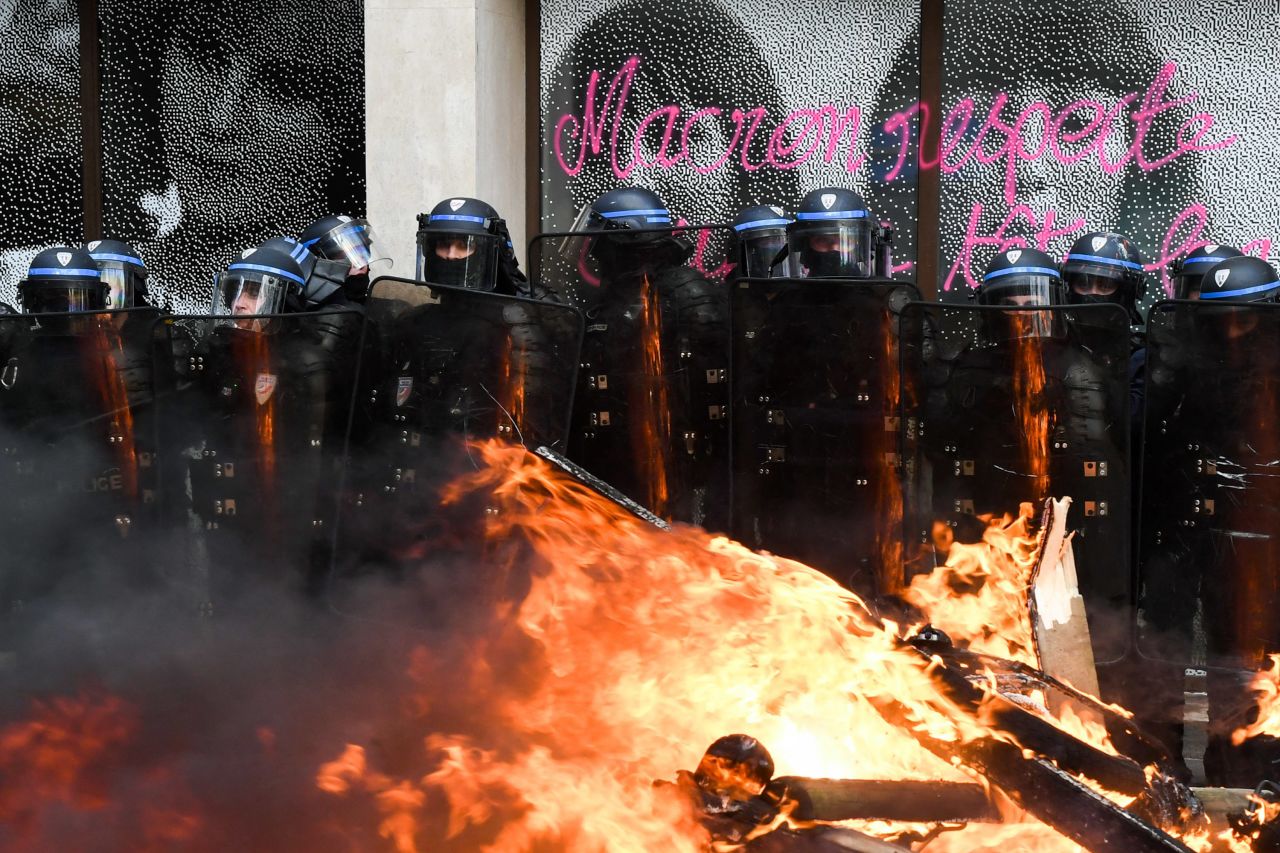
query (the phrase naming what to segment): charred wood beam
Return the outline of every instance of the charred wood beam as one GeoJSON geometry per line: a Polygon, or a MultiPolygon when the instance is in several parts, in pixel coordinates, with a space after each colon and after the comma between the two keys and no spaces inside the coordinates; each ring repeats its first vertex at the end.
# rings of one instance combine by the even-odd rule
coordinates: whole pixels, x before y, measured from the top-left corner
{"type": "Polygon", "coordinates": [[[985,725],[1007,734],[1023,747],[1054,762],[1068,772],[1086,776],[1111,791],[1130,796],[1139,796],[1147,792],[1148,784],[1143,767],[1126,758],[1109,754],[1073,737],[1055,726],[1046,719],[1018,706],[1006,698],[975,685],[963,669],[944,663],[932,668],[931,675],[941,692],[956,705],[977,717],[980,706],[986,704],[982,719],[985,725]]]}
{"type": "Polygon", "coordinates": [[[943,745],[925,735],[919,736],[926,747],[945,758],[957,757],[965,765],[978,772],[1004,791],[1016,802],[1043,822],[1093,853],[1112,850],[1116,853],[1190,853],[1190,848],[1158,828],[1127,811],[1043,758],[1026,759],[1021,749],[1006,742],[988,739],[961,745],[943,745]]]}
{"type": "MultiPolygon", "coordinates": [[[[1010,733],[1021,745],[990,737],[964,743],[940,740],[914,726],[904,724],[912,717],[907,706],[888,698],[874,703],[885,719],[908,730],[924,747],[948,762],[955,761],[982,776],[1047,825],[1089,850],[1139,853],[1190,853],[1185,845],[1135,813],[1131,813],[1072,776],[1076,771],[1119,792],[1119,788],[1096,777],[1107,777],[1133,790],[1124,792],[1157,800],[1144,781],[1137,785],[1127,765],[1138,765],[1093,749],[1043,720],[997,696],[987,701],[996,703],[994,720],[989,707],[982,719],[984,725],[1010,733]],[[1031,744],[1047,747],[1048,755],[1031,744]]],[[[969,682],[963,673],[939,664],[931,670],[941,690],[962,711],[978,716],[987,692],[969,682]]]]}
{"type": "Polygon", "coordinates": [[[836,821],[866,819],[899,821],[913,823],[999,821],[1000,816],[981,785],[969,783],[905,780],[860,780],[777,777],[768,786],[771,793],[780,794],[798,803],[790,815],[799,820],[836,821]]]}
{"type": "Polygon", "coordinates": [[[625,495],[615,488],[559,453],[544,446],[539,446],[534,453],[565,473],[633,515],[659,528],[669,529],[669,524],[640,504],[625,495]]]}
{"type": "Polygon", "coordinates": [[[926,648],[927,653],[939,655],[950,667],[956,668],[971,676],[980,676],[987,668],[998,675],[1005,674],[1025,679],[1028,683],[1059,692],[1101,717],[1118,752],[1142,766],[1153,764],[1167,772],[1172,766],[1172,757],[1167,747],[1124,715],[1119,713],[1099,700],[1023,663],[965,650],[926,648]]]}

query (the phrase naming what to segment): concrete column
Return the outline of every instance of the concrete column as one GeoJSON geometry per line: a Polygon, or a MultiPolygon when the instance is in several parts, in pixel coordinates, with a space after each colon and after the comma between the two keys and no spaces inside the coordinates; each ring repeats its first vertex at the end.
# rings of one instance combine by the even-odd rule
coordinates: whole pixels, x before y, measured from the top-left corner
{"type": "Polygon", "coordinates": [[[492,203],[507,220],[522,261],[525,238],[525,0],[365,0],[366,52],[366,154],[369,218],[394,259],[396,274],[413,276],[415,216],[448,196],[474,196],[492,203]]]}

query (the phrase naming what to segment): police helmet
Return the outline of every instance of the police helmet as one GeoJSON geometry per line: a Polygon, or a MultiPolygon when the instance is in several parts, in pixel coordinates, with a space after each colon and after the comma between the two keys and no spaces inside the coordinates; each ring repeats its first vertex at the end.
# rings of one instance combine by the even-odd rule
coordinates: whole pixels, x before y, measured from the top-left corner
{"type": "Polygon", "coordinates": [[[1276,302],[1280,296],[1280,277],[1273,266],[1263,259],[1251,256],[1241,255],[1223,260],[1206,271],[1201,282],[1199,299],[1244,302],[1276,302]]]}
{"type": "Polygon", "coordinates": [[[498,257],[502,236],[506,234],[504,224],[494,208],[482,200],[465,197],[458,197],[440,201],[429,213],[418,215],[419,229],[417,233],[418,277],[425,282],[463,287],[492,292],[497,286],[498,257]]]}
{"type": "Polygon", "coordinates": [[[64,246],[56,246],[41,251],[34,258],[25,277],[18,285],[18,298],[24,313],[59,313],[101,310],[107,307],[108,286],[102,279],[93,258],[87,249],[64,246]]]}
{"type": "Polygon", "coordinates": [[[1202,278],[1207,271],[1222,261],[1229,258],[1242,256],[1241,252],[1233,247],[1217,244],[1209,244],[1195,249],[1182,258],[1175,260],[1171,266],[1170,273],[1173,285],[1173,299],[1199,299],[1202,278]]]}
{"type": "Polygon", "coordinates": [[[876,226],[863,198],[856,191],[835,187],[827,187],[814,190],[805,195],[797,209],[794,220],[787,228],[789,254],[794,260],[793,271],[797,276],[812,278],[871,278],[874,274],[876,226]]]}
{"type": "Polygon", "coordinates": [[[112,309],[128,308],[147,304],[147,270],[137,251],[129,244],[119,240],[97,240],[89,243],[87,247],[103,281],[108,287],[106,307],[112,309]]]}
{"type": "Polygon", "coordinates": [[[740,211],[733,222],[734,255],[741,276],[752,278],[766,278],[785,275],[786,269],[787,228],[794,221],[778,206],[756,205],[740,211]]]}
{"type": "Polygon", "coordinates": [[[1141,323],[1141,318],[1137,311],[1137,304],[1145,292],[1146,275],[1142,257],[1129,239],[1119,234],[1108,232],[1093,232],[1082,236],[1073,243],[1061,267],[1063,280],[1067,287],[1067,299],[1070,304],[1115,304],[1125,308],[1133,323],[1141,323]]]}
{"type": "MultiPolygon", "coordinates": [[[[303,269],[290,254],[275,248],[261,247],[244,251],[240,259],[231,263],[223,273],[217,277],[211,314],[236,317],[285,313],[300,309],[305,280],[303,269]]],[[[245,327],[260,330],[264,328],[261,323],[245,327]]]]}

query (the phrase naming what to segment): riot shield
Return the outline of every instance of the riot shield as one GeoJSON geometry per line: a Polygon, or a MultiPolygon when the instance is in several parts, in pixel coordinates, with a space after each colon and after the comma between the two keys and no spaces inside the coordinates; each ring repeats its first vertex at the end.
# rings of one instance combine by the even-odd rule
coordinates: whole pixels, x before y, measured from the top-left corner
{"type": "Polygon", "coordinates": [[[1007,514],[1016,516],[1023,501],[1039,508],[1047,496],[1072,498],[1067,523],[1074,536],[1075,563],[1098,662],[1116,660],[1127,650],[1131,614],[1129,412],[1130,327],[1124,311],[1113,305],[1053,307],[951,306],[915,303],[902,312],[902,418],[905,560],[907,576],[944,564],[952,542],[980,541],[987,524],[1007,514]]]}
{"type": "Polygon", "coordinates": [[[365,440],[353,444],[351,472],[331,593],[338,610],[350,610],[349,591],[360,579],[372,576],[388,579],[411,575],[427,550],[440,562],[458,544],[471,564],[477,561],[466,546],[483,541],[484,508],[445,506],[444,490],[458,477],[476,468],[474,443],[493,439],[535,447],[565,447],[583,333],[583,318],[579,309],[552,302],[386,277],[374,281],[367,304],[370,320],[378,325],[383,349],[382,365],[366,393],[372,423],[365,440]]]}
{"type": "Polygon", "coordinates": [[[150,334],[157,311],[150,308],[86,313],[0,316],[0,537],[6,555],[0,565],[0,615],[45,599],[56,589],[66,593],[102,582],[121,588],[145,580],[147,562],[140,558],[145,537],[153,530],[157,505],[150,334]]]}
{"type": "Polygon", "coordinates": [[[732,392],[733,466],[733,535],[746,544],[809,563],[864,594],[894,591],[901,583],[901,500],[898,459],[899,369],[897,315],[904,305],[920,298],[911,284],[809,279],[745,279],[730,285],[733,331],[732,392]]]}
{"type": "Polygon", "coordinates": [[[327,576],[344,478],[346,442],[360,373],[364,319],[357,311],[327,311],[314,313],[244,317],[175,316],[163,318],[158,325],[154,353],[158,386],[156,413],[164,523],[172,538],[161,551],[170,574],[191,590],[196,604],[213,612],[246,604],[264,584],[283,589],[311,589],[327,576]],[[339,324],[343,334],[334,341],[339,324]]]}
{"type": "Polygon", "coordinates": [[[1280,651],[1280,570],[1280,381],[1274,368],[1280,357],[1280,305],[1179,302],[1157,303],[1149,316],[1139,550],[1139,649],[1147,656],[1184,666],[1253,669],[1264,663],[1266,654],[1280,651]]]}
{"type": "Polygon", "coordinates": [[[381,421],[406,425],[419,436],[453,436],[464,441],[498,438],[528,446],[564,447],[567,435],[584,322],[580,310],[561,304],[384,276],[373,283],[367,304],[370,319],[381,328],[388,374],[379,378],[379,407],[385,409],[381,421]]]}
{"type": "Polygon", "coordinates": [[[729,316],[723,277],[730,268],[710,261],[728,242],[729,229],[680,227],[538,235],[529,254],[540,283],[579,304],[586,314],[586,329],[568,451],[571,460],[661,517],[724,530],[728,525],[730,463],[728,419],[729,316]]]}

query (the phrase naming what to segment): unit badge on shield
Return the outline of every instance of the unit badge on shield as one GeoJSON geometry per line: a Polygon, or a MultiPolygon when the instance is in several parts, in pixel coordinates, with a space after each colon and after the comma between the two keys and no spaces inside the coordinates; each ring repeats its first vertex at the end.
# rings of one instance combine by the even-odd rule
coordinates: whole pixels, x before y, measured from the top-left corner
{"type": "Polygon", "coordinates": [[[836,201],[836,194],[832,193],[828,193],[821,195],[820,200],[825,210],[830,210],[836,201]]]}
{"type": "Polygon", "coordinates": [[[1225,284],[1230,274],[1230,270],[1219,270],[1214,274],[1215,284],[1220,288],[1225,284]]]}
{"type": "Polygon", "coordinates": [[[410,376],[400,376],[398,380],[396,394],[396,406],[401,407],[408,401],[413,387],[413,378],[410,376]]]}
{"type": "Polygon", "coordinates": [[[259,373],[255,382],[255,396],[259,405],[265,404],[272,395],[277,385],[277,375],[266,373],[259,373]]]}
{"type": "Polygon", "coordinates": [[[1093,238],[1092,237],[1091,245],[1094,252],[1101,250],[1107,241],[1107,237],[1103,236],[1098,236],[1093,238]]]}

